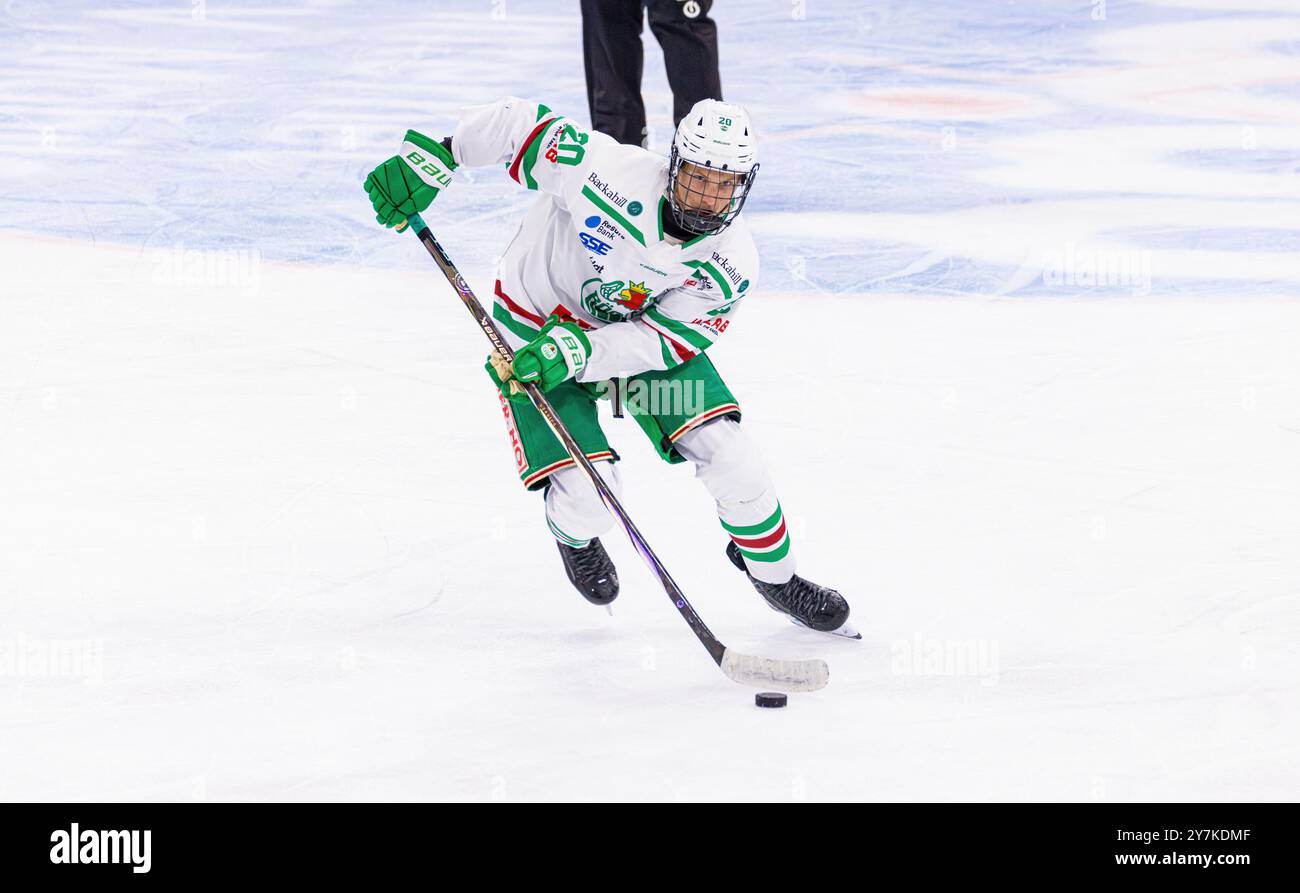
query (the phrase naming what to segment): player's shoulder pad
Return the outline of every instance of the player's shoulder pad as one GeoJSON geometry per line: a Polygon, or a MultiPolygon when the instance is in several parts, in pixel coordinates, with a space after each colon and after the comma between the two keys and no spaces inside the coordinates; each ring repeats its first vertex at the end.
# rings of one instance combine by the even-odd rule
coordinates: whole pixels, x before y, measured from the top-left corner
{"type": "Polygon", "coordinates": [[[642,180],[653,177],[666,166],[666,159],[639,146],[623,144],[606,134],[594,130],[589,132],[588,146],[588,163],[601,177],[613,180],[642,180]]]}
{"type": "Polygon", "coordinates": [[[558,110],[543,102],[508,95],[501,102],[505,109],[519,118],[529,119],[529,123],[539,130],[544,127],[548,130],[557,130],[556,125],[568,129],[574,137],[574,141],[585,145],[594,133],[590,133],[576,121],[565,114],[562,110],[558,110]],[[576,138],[580,133],[581,139],[576,138]]]}

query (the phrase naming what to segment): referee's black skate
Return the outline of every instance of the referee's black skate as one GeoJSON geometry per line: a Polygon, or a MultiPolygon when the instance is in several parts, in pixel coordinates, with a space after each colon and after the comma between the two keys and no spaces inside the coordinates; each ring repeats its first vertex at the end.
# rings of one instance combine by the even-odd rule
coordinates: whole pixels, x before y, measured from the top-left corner
{"type": "Polygon", "coordinates": [[[784,584],[772,584],[757,579],[750,575],[737,545],[732,541],[727,546],[727,556],[736,567],[745,573],[757,591],[773,609],[790,617],[793,622],[813,630],[851,639],[861,639],[861,635],[847,623],[851,607],[839,592],[813,583],[796,575],[784,584]]]}
{"type": "Polygon", "coordinates": [[[619,583],[615,567],[598,538],[593,538],[586,548],[578,549],[556,541],[568,577],[580,594],[594,605],[609,606],[616,598],[619,591],[619,583]]]}

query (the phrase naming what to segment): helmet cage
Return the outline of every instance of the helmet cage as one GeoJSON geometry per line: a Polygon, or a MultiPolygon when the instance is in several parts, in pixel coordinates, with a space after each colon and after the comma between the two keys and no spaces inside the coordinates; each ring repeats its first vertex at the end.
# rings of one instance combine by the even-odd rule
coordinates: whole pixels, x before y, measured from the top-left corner
{"type": "MultiPolygon", "coordinates": [[[[675,144],[671,150],[670,157],[668,190],[670,207],[674,221],[684,230],[699,235],[713,235],[725,229],[741,211],[759,168],[759,164],[754,164],[751,169],[742,174],[738,171],[728,171],[725,165],[720,167],[708,162],[690,161],[681,157],[675,144]],[[740,175],[733,189],[731,202],[723,213],[715,214],[701,208],[687,208],[678,203],[678,179],[684,164],[688,162],[698,167],[740,175]]],[[[702,207],[710,196],[686,183],[682,183],[682,190],[686,195],[698,197],[702,207]]]]}

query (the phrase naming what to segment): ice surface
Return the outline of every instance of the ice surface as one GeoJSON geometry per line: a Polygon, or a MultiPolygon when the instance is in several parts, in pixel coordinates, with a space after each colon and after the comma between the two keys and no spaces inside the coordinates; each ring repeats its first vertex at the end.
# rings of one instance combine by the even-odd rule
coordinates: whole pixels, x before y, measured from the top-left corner
{"type": "MultiPolygon", "coordinates": [[[[375,227],[359,182],[410,127],[446,133],[458,107],[515,92],[586,118],[576,16],[568,6],[507,0],[420,5],[319,3],[276,6],[8,3],[0,17],[0,799],[1295,799],[1300,796],[1300,262],[1300,15],[1284,0],[1139,3],[1070,3],[719,2],[724,88],[763,128],[763,169],[748,209],[765,261],[762,286],[715,355],[775,473],[804,573],[847,594],[862,643],[797,630],[767,609],[728,563],[707,496],[685,470],[661,465],[630,420],[609,426],[625,464],[626,506],[712,629],[731,647],[769,657],[826,659],[831,685],[770,712],[719,673],[618,533],[606,539],[625,586],[611,619],[568,588],[534,497],[519,490],[473,326],[415,239],[375,227]]],[[[479,292],[528,197],[496,170],[469,171],[426,217],[479,292]]],[[[667,145],[670,101],[657,49],[647,33],[647,96],[656,146],[667,145]]]]}

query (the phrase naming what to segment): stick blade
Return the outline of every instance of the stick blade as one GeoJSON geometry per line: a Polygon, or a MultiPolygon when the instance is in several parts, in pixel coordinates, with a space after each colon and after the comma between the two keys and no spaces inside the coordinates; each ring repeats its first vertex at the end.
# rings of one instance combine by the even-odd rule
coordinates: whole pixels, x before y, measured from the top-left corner
{"type": "Polygon", "coordinates": [[[725,649],[720,667],[727,677],[739,684],[785,692],[802,692],[819,690],[827,685],[829,680],[829,668],[825,661],[818,659],[787,661],[740,654],[730,649],[725,649]]]}

